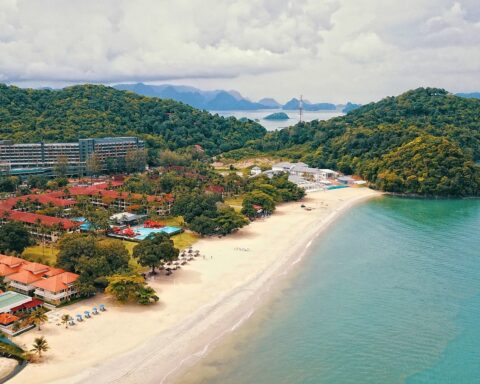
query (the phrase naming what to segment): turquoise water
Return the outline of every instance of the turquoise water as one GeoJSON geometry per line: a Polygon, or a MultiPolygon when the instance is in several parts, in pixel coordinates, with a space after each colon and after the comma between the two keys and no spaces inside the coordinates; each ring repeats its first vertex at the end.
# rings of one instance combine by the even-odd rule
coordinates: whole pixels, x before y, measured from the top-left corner
{"type": "Polygon", "coordinates": [[[274,384],[311,384],[406,383],[464,384],[480,383],[480,200],[434,201],[402,199],[386,197],[356,207],[335,223],[332,228],[312,245],[312,251],[279,294],[244,326],[199,365],[191,370],[181,382],[219,384],[239,383],[274,384]]]}
{"type": "Polygon", "coordinates": [[[181,228],[172,226],[167,226],[160,228],[146,228],[142,226],[136,226],[131,228],[136,232],[140,233],[140,235],[134,237],[135,239],[142,240],[144,239],[148,236],[153,233],[165,233],[169,235],[175,234],[181,232],[181,228]]]}

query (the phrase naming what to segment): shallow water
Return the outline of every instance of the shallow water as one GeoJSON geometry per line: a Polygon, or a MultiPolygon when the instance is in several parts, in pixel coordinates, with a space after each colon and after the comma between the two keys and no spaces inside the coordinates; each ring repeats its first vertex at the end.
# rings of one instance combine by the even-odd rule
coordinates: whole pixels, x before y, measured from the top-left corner
{"type": "Polygon", "coordinates": [[[178,382],[185,383],[276,383],[280,384],[315,383],[355,384],[360,383],[480,383],[480,200],[417,200],[386,197],[371,201],[353,209],[340,219],[312,245],[312,251],[270,302],[178,382]]]}

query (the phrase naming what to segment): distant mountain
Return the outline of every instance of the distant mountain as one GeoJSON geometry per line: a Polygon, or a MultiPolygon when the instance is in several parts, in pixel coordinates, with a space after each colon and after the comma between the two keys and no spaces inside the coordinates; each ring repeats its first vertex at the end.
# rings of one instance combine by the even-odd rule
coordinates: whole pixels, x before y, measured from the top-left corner
{"type": "Polygon", "coordinates": [[[348,113],[352,111],[361,107],[361,104],[355,104],[350,102],[346,102],[348,103],[342,108],[342,112],[344,113],[348,113]]]}
{"type": "Polygon", "coordinates": [[[467,98],[471,98],[480,99],[480,92],[473,92],[471,93],[457,93],[456,96],[467,98]]]}
{"type": "MultiPolygon", "coordinates": [[[[334,104],[330,103],[318,103],[314,104],[304,100],[303,103],[303,109],[306,111],[311,111],[332,110],[336,110],[337,108],[338,107],[334,104]]],[[[299,107],[299,100],[295,98],[293,98],[285,104],[283,105],[282,109],[287,110],[297,110],[299,107]]]]}
{"type": "Polygon", "coordinates": [[[271,108],[261,104],[252,102],[245,99],[238,99],[230,93],[225,91],[220,91],[215,97],[214,99],[206,103],[204,109],[209,110],[216,110],[220,111],[225,110],[256,110],[260,109],[271,108]]]}
{"type": "MultiPolygon", "coordinates": [[[[205,91],[194,87],[168,84],[156,85],[150,85],[142,83],[134,84],[119,84],[112,87],[116,89],[134,92],[141,95],[175,100],[199,109],[212,111],[241,110],[277,109],[290,110],[298,110],[299,99],[293,98],[283,105],[272,98],[263,98],[256,103],[244,97],[238,92],[234,90],[223,90],[205,91]]],[[[339,110],[344,106],[331,103],[312,103],[307,100],[303,100],[303,107],[305,111],[330,111],[339,110]]],[[[348,103],[345,107],[348,112],[358,107],[357,104],[348,103]]]]}
{"type": "Polygon", "coordinates": [[[141,83],[135,84],[118,84],[113,87],[119,90],[128,90],[145,96],[156,97],[178,101],[199,109],[210,110],[255,110],[262,109],[277,108],[277,105],[266,105],[248,100],[236,91],[214,90],[216,91],[204,91],[193,87],[172,85],[148,85],[141,83]]]}
{"type": "Polygon", "coordinates": [[[274,99],[272,98],[263,98],[257,102],[263,105],[274,108],[278,108],[282,107],[282,105],[274,99]]]}

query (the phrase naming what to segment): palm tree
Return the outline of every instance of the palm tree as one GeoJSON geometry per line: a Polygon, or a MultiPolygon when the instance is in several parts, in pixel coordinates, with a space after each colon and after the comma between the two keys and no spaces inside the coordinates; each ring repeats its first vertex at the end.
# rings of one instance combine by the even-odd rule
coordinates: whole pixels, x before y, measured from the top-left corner
{"type": "Polygon", "coordinates": [[[40,336],[42,337],[35,338],[33,343],[32,348],[30,351],[38,354],[39,357],[41,357],[41,353],[44,352],[46,352],[49,348],[48,344],[44,336],[40,336]]]}
{"type": "Polygon", "coordinates": [[[15,321],[17,322],[13,323],[12,327],[12,331],[15,333],[21,329],[21,323],[19,321],[15,321]]]}
{"type": "Polygon", "coordinates": [[[70,316],[68,314],[64,314],[61,316],[61,320],[64,325],[65,323],[65,328],[68,328],[68,323],[70,319],[70,316]]]}
{"type": "Polygon", "coordinates": [[[48,319],[48,318],[43,309],[38,309],[34,311],[28,316],[28,323],[32,324],[32,323],[38,326],[38,330],[41,330],[41,324],[45,323],[48,319]]]}

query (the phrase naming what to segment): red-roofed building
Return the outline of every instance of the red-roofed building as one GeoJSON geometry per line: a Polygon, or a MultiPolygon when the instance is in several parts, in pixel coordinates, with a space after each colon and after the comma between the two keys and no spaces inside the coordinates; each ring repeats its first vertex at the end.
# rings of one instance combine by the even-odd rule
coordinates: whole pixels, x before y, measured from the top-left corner
{"type": "Polygon", "coordinates": [[[5,281],[9,282],[9,287],[15,291],[24,294],[28,295],[32,293],[35,289],[35,288],[32,284],[42,278],[40,276],[36,275],[29,271],[21,270],[18,272],[10,275],[6,277],[5,281]]]}
{"type": "Polygon", "coordinates": [[[23,212],[12,210],[0,210],[0,226],[9,221],[14,221],[23,223],[29,232],[34,236],[50,241],[54,242],[65,232],[71,233],[79,230],[79,223],[67,219],[44,215],[27,212],[23,212]],[[47,231],[41,230],[39,224],[48,229],[47,231]]]}
{"type": "Polygon", "coordinates": [[[57,305],[78,295],[78,293],[74,286],[74,282],[79,278],[79,275],[69,272],[65,272],[48,278],[39,280],[32,284],[36,288],[34,292],[36,296],[49,303],[57,305]]]}
{"type": "Polygon", "coordinates": [[[29,313],[43,306],[44,302],[38,299],[34,298],[32,298],[32,300],[26,303],[17,306],[10,309],[12,310],[10,310],[13,314],[22,313],[29,313]]]}

